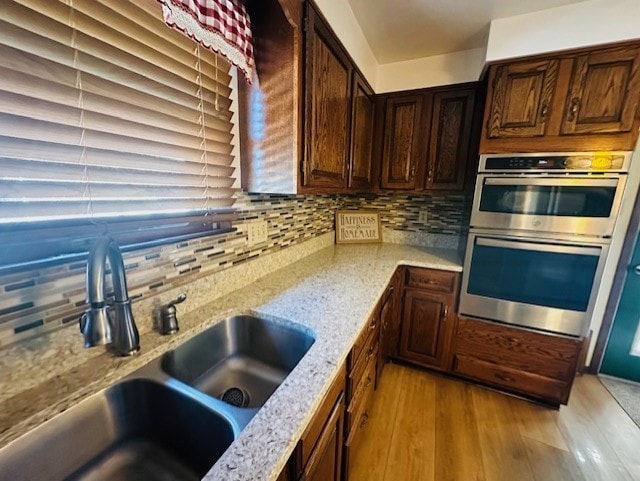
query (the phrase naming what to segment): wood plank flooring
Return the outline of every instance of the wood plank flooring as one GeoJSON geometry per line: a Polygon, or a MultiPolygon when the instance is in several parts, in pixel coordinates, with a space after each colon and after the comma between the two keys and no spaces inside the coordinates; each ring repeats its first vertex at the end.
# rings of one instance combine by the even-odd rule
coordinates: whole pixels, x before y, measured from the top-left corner
{"type": "Polygon", "coordinates": [[[370,423],[354,456],[350,481],[640,481],[640,431],[595,376],[585,375],[576,379],[568,406],[555,410],[445,377],[389,363],[385,368],[374,401],[370,423]]]}

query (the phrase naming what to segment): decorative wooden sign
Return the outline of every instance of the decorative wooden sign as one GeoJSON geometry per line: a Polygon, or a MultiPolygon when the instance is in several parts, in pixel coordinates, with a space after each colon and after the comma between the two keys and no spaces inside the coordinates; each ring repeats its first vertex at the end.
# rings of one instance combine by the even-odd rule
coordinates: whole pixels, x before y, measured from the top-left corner
{"type": "Polygon", "coordinates": [[[380,217],[378,212],[372,211],[336,211],[336,243],[376,243],[381,242],[381,238],[380,217]]]}

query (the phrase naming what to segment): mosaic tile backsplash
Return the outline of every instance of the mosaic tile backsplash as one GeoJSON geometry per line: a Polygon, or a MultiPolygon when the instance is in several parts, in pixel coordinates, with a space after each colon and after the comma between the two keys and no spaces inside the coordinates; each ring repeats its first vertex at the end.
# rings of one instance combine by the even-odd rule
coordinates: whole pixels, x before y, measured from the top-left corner
{"type": "MultiPolygon", "coordinates": [[[[463,195],[411,195],[303,196],[239,194],[236,206],[241,216],[234,223],[234,232],[144,249],[124,254],[130,296],[136,301],[141,298],[145,299],[211,274],[333,231],[335,211],[341,209],[367,209],[380,211],[382,227],[398,232],[412,233],[407,238],[415,239],[416,234],[444,234],[450,236],[465,236],[468,229],[470,197],[463,195]],[[247,242],[247,225],[258,220],[267,221],[268,241],[250,246],[247,242]],[[422,210],[427,212],[427,223],[419,222],[419,214],[422,210]]],[[[10,274],[0,277],[0,347],[31,338],[68,326],[77,329],[77,321],[85,308],[85,262],[76,262],[36,270],[10,274]]]]}

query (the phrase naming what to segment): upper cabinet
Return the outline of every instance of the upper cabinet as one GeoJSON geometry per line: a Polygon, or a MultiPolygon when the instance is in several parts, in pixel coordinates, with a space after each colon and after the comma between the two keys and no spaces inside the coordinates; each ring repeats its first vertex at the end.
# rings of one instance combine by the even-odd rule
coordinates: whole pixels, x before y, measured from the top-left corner
{"type": "Polygon", "coordinates": [[[456,191],[464,189],[467,170],[471,159],[475,159],[477,146],[474,126],[480,125],[475,115],[478,85],[474,83],[407,92],[398,92],[384,95],[381,104],[379,121],[383,126],[380,168],[380,187],[384,190],[400,190],[413,191],[436,190],[456,191]]]}
{"type": "Polygon", "coordinates": [[[371,190],[374,93],[313,3],[293,0],[248,1],[246,5],[252,20],[257,75],[250,87],[241,81],[239,87],[242,188],[249,192],[280,193],[321,193],[366,192],[371,190]]]}
{"type": "Polygon", "coordinates": [[[416,178],[417,170],[423,156],[424,131],[428,126],[424,126],[422,121],[423,113],[423,103],[428,103],[430,107],[431,96],[399,94],[388,96],[385,103],[384,118],[384,128],[380,184],[382,189],[415,190],[418,184],[416,178]]]}
{"type": "Polygon", "coordinates": [[[488,93],[480,151],[484,153],[607,150],[632,150],[636,142],[640,117],[638,111],[640,96],[640,45],[629,44],[625,46],[595,49],[492,65],[489,70],[488,93]]]}
{"type": "Polygon", "coordinates": [[[354,72],[353,81],[351,115],[352,113],[351,128],[352,138],[351,142],[350,161],[348,165],[348,190],[363,191],[370,191],[372,187],[372,163],[375,105],[374,92],[358,72],[354,72]]]}
{"type": "Polygon", "coordinates": [[[352,72],[353,68],[350,60],[332,33],[313,7],[309,6],[306,25],[305,78],[305,100],[304,121],[305,142],[302,185],[304,190],[311,189],[319,192],[324,189],[338,191],[347,188],[347,174],[349,162],[352,72]]]}
{"type": "Polygon", "coordinates": [[[549,110],[556,86],[558,71],[558,60],[540,61],[522,62],[515,64],[501,65],[491,72],[493,77],[491,81],[493,97],[487,124],[487,136],[492,139],[498,138],[531,137],[541,136],[545,134],[549,110]]]}
{"type": "Polygon", "coordinates": [[[640,46],[582,54],[575,57],[573,71],[565,103],[565,111],[560,132],[565,135],[577,134],[624,133],[632,131],[634,124],[640,93],[640,46]]]}
{"type": "MultiPolygon", "coordinates": [[[[472,136],[474,124],[474,111],[476,96],[476,87],[445,90],[434,93],[431,123],[430,142],[427,154],[427,176],[424,186],[425,190],[459,190],[463,189],[468,166],[471,159],[475,160],[477,152],[477,143],[472,140],[472,136]]],[[[475,161],[470,163],[475,166],[475,161]]]]}

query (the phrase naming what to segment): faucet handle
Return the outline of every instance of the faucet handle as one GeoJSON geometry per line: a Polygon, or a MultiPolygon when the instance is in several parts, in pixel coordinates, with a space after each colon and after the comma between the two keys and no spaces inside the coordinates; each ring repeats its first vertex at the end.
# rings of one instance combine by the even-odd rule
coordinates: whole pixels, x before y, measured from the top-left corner
{"type": "Polygon", "coordinates": [[[168,304],[161,309],[160,333],[164,335],[173,334],[179,330],[179,326],[177,318],[177,310],[175,306],[185,301],[187,297],[185,293],[181,293],[178,298],[168,304]]]}
{"type": "Polygon", "coordinates": [[[173,301],[168,304],[167,304],[166,308],[172,307],[183,302],[187,299],[187,297],[186,293],[182,293],[173,301]]]}

